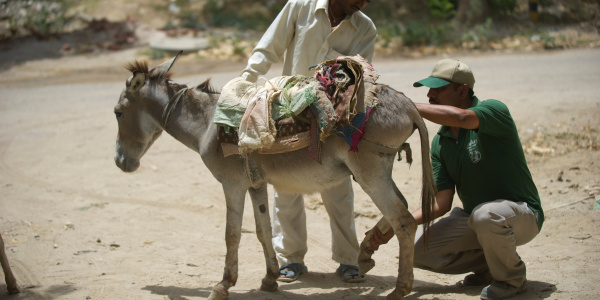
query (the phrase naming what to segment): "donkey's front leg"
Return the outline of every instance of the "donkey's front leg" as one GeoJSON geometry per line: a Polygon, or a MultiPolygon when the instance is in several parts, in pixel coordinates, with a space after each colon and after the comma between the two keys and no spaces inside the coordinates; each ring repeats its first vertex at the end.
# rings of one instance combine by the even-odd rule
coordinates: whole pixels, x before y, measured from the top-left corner
{"type": "Polygon", "coordinates": [[[5,246],[2,238],[0,234],[0,263],[4,272],[8,291],[9,294],[15,294],[20,292],[17,284],[16,279],[11,270],[7,257],[5,253],[5,246]]]}
{"type": "Polygon", "coordinates": [[[268,200],[267,185],[263,184],[262,186],[256,189],[249,189],[249,193],[252,201],[256,226],[256,231],[257,237],[263,247],[264,257],[265,255],[267,273],[263,279],[262,278],[261,290],[266,291],[277,291],[278,285],[276,281],[279,275],[279,268],[272,242],[272,231],[270,219],[268,200]]]}
{"type": "Polygon", "coordinates": [[[226,230],[225,235],[227,251],[225,261],[225,267],[222,281],[214,286],[208,300],[225,300],[228,296],[228,289],[236,284],[238,277],[238,250],[241,238],[241,232],[245,195],[247,190],[237,186],[233,183],[229,184],[223,184],[223,188],[226,201],[227,210],[226,219],[226,230]]]}

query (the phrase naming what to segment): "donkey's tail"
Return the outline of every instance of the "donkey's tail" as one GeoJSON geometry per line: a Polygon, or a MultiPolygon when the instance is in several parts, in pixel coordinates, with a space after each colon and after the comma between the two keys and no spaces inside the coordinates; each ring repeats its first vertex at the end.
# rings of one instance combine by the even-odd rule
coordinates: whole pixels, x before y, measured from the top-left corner
{"type": "Polygon", "coordinates": [[[433,176],[430,154],[430,148],[428,132],[424,120],[417,111],[417,117],[414,124],[417,129],[418,129],[421,143],[422,169],[422,192],[421,196],[422,200],[422,210],[424,233],[424,245],[428,244],[429,227],[433,219],[435,200],[436,193],[437,193],[433,176]]]}

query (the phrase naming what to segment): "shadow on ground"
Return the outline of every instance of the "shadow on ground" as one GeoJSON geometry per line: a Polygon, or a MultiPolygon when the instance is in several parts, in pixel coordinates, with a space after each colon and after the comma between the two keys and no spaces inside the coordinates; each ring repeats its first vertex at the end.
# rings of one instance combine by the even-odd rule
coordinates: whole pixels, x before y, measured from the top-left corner
{"type": "MultiPolygon", "coordinates": [[[[247,291],[240,291],[233,287],[229,290],[230,294],[228,299],[235,300],[266,299],[304,299],[308,300],[323,299],[382,299],[393,290],[396,278],[391,276],[369,276],[366,282],[358,284],[349,284],[340,282],[338,286],[330,286],[332,280],[322,280],[332,274],[311,273],[304,276],[295,282],[287,284],[279,283],[279,290],[275,292],[266,292],[255,289],[247,291]],[[310,294],[302,294],[300,290],[310,289],[310,294]]],[[[467,298],[477,297],[483,287],[460,287],[456,285],[441,285],[429,282],[415,280],[412,293],[403,299],[443,299],[445,294],[457,296],[463,295],[467,298]]],[[[207,298],[210,294],[212,287],[199,288],[195,289],[172,286],[147,286],[142,289],[149,291],[153,294],[165,296],[172,300],[177,300],[193,298],[207,298]]],[[[540,299],[549,298],[557,289],[554,284],[536,281],[529,281],[528,291],[512,299],[540,299]]]]}

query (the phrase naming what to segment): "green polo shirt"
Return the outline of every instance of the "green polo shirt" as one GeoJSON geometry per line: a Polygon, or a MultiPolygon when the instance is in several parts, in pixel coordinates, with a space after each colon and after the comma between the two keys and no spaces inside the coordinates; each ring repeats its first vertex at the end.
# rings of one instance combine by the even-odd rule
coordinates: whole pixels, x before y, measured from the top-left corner
{"type": "Polygon", "coordinates": [[[442,126],[432,141],[431,152],[433,171],[438,190],[455,189],[463,205],[463,209],[469,214],[479,204],[501,199],[527,203],[529,208],[536,214],[538,226],[540,230],[544,220],[544,216],[539,195],[527,165],[523,150],[516,126],[506,105],[500,101],[491,99],[481,102],[475,96],[472,105],[469,109],[475,112],[479,119],[479,128],[475,130],[461,128],[457,139],[452,136],[447,126],[442,126]]]}

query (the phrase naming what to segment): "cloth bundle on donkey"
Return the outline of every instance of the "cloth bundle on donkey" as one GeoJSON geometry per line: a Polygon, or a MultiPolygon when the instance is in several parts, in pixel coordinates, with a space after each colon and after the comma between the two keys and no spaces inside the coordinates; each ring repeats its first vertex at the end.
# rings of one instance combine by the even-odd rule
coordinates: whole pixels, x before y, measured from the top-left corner
{"type": "Polygon", "coordinates": [[[364,134],[365,126],[370,110],[377,105],[375,82],[379,77],[369,62],[360,56],[343,56],[323,63],[312,68],[315,72],[314,78],[300,75],[279,77],[269,80],[262,86],[237,78],[230,81],[223,87],[215,113],[214,122],[219,125],[219,140],[225,155],[250,153],[257,151],[262,154],[282,153],[308,147],[308,156],[320,162],[320,142],[333,133],[348,142],[349,151],[357,151],[357,146],[364,134]]]}

